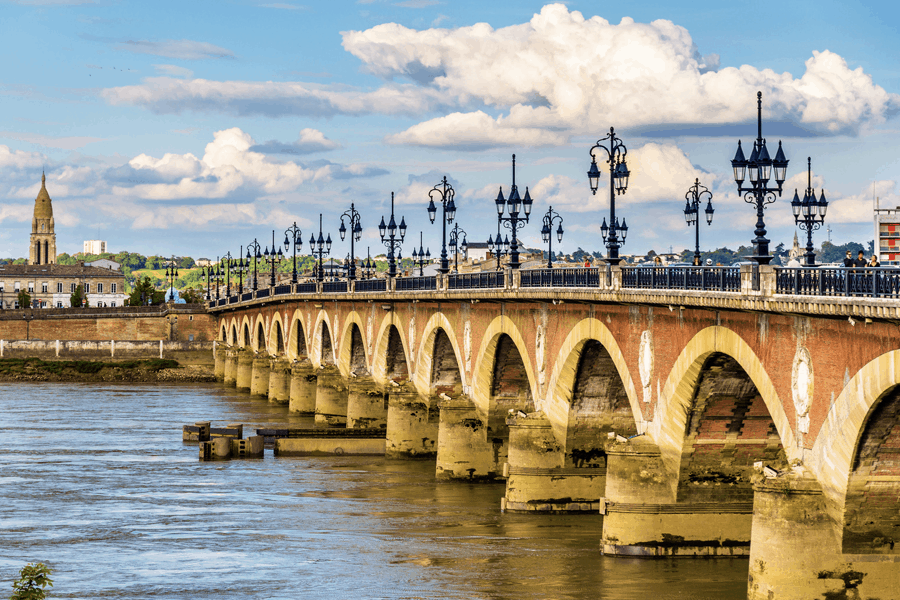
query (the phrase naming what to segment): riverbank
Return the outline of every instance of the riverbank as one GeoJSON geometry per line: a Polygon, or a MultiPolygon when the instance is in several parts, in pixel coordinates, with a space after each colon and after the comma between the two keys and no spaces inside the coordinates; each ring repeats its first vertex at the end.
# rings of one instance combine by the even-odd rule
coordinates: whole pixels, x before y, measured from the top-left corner
{"type": "Polygon", "coordinates": [[[215,378],[212,368],[200,365],[181,366],[176,360],[166,359],[132,360],[115,362],[111,361],[47,361],[36,358],[14,359],[0,359],[0,382],[119,382],[152,383],[157,382],[180,383],[214,382],[215,378]]]}

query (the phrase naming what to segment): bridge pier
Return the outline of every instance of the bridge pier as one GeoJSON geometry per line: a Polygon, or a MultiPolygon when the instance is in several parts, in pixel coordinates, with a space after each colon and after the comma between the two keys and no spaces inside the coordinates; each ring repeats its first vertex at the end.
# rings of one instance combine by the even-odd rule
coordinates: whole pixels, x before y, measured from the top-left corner
{"type": "Polygon", "coordinates": [[[313,415],[315,411],[317,381],[317,376],[314,368],[308,360],[294,363],[291,369],[289,411],[296,413],[307,415],[313,415]]]}
{"type": "Polygon", "coordinates": [[[387,457],[424,458],[436,457],[439,432],[439,411],[436,406],[431,406],[427,398],[420,395],[412,385],[407,383],[397,387],[392,387],[388,399],[386,453],[387,457]]]}
{"type": "Polygon", "coordinates": [[[749,503],[733,502],[676,502],[677,478],[669,473],[662,462],[659,447],[643,438],[635,438],[627,442],[611,444],[607,450],[606,498],[600,510],[605,514],[601,544],[603,554],[647,557],[664,556],[747,556],[749,549],[752,508],[749,503]]]}
{"type": "Polygon", "coordinates": [[[268,395],[269,402],[281,404],[288,404],[290,399],[291,369],[290,363],[283,359],[272,359],[269,376],[268,395]]]}
{"type": "Polygon", "coordinates": [[[487,427],[480,416],[473,402],[466,397],[440,401],[440,416],[438,438],[436,477],[443,480],[489,480],[498,477],[497,461],[503,440],[488,441],[487,436],[487,427]]]}
{"type": "Polygon", "coordinates": [[[315,422],[317,426],[346,427],[347,421],[348,395],[347,384],[337,367],[332,365],[325,365],[317,372],[315,410],[315,422]]]}
{"type": "Polygon", "coordinates": [[[370,375],[360,375],[349,379],[348,386],[347,417],[347,428],[372,429],[386,428],[387,416],[386,396],[381,388],[370,375]]]}
{"type": "Polygon", "coordinates": [[[228,349],[225,354],[224,377],[224,385],[234,387],[236,384],[236,380],[238,363],[239,351],[236,349],[228,349]]]}
{"type": "Polygon", "coordinates": [[[252,375],[252,369],[254,358],[248,351],[240,351],[237,358],[236,381],[236,387],[238,390],[249,391],[251,387],[252,375]]]}
{"type": "Polygon", "coordinates": [[[225,368],[227,348],[223,343],[216,343],[214,354],[214,375],[217,381],[224,381],[225,377],[225,368]]]}
{"type": "Polygon", "coordinates": [[[553,433],[551,424],[542,411],[523,417],[513,417],[509,418],[509,455],[505,472],[507,476],[506,493],[501,502],[501,509],[514,512],[598,512],[605,489],[606,479],[605,465],[594,468],[565,468],[565,454],[553,433]]]}
{"type": "Polygon", "coordinates": [[[250,392],[252,395],[267,396],[268,392],[269,384],[270,365],[271,359],[267,356],[260,355],[252,360],[252,366],[250,392]]]}

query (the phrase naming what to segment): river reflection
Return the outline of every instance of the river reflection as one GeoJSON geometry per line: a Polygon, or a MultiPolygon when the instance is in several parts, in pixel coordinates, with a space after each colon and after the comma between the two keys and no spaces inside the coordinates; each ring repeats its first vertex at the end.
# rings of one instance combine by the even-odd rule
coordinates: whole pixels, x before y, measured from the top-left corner
{"type": "Polygon", "coordinates": [[[242,422],[247,430],[258,425],[311,426],[311,420],[289,415],[286,409],[219,386],[40,384],[0,384],[0,587],[6,587],[27,561],[42,561],[55,568],[54,598],[159,598],[512,599],[654,599],[741,600],[746,597],[747,561],[738,559],[666,560],[657,561],[603,558],[598,552],[601,516],[525,515],[499,513],[503,486],[435,482],[432,461],[395,461],[377,457],[274,458],[268,449],[264,459],[200,464],[196,446],[180,442],[180,425],[206,419],[219,423],[242,422]]]}

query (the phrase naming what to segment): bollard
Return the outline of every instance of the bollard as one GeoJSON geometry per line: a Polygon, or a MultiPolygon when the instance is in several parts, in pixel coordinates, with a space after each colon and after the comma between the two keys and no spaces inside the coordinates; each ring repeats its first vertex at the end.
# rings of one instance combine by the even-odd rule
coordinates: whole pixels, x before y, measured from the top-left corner
{"type": "Polygon", "coordinates": [[[232,455],[236,458],[261,458],[264,454],[264,436],[251,436],[246,439],[232,440],[232,455]]]}

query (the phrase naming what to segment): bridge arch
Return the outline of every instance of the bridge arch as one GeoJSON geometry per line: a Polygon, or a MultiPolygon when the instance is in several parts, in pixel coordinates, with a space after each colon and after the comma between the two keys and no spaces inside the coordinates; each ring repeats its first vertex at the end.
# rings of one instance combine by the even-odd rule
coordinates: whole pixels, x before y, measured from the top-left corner
{"type": "Polygon", "coordinates": [[[275,312],[271,320],[269,333],[267,350],[270,355],[279,356],[284,356],[286,352],[284,329],[283,321],[280,312],[275,312]]]}
{"type": "Polygon", "coordinates": [[[341,373],[344,377],[349,377],[352,371],[358,375],[369,374],[369,361],[366,355],[366,349],[362,333],[364,326],[360,315],[355,311],[351,311],[345,318],[341,339],[338,366],[341,373]]]}
{"type": "Polygon", "coordinates": [[[302,360],[308,357],[308,346],[305,328],[303,322],[303,315],[300,309],[296,309],[291,317],[286,352],[286,356],[292,360],[302,360]]]}
{"type": "Polygon", "coordinates": [[[217,341],[228,343],[228,324],[226,319],[220,320],[220,325],[218,329],[217,341]]]}
{"type": "Polygon", "coordinates": [[[249,316],[245,315],[242,320],[240,328],[239,346],[243,348],[252,348],[251,327],[251,321],[249,316]]]}
{"type": "Polygon", "coordinates": [[[256,322],[254,330],[255,332],[252,342],[252,347],[256,352],[268,354],[268,343],[266,337],[265,317],[261,314],[256,315],[256,322]]]}
{"type": "Polygon", "coordinates": [[[613,431],[626,436],[646,429],[638,402],[635,386],[622,351],[610,330],[603,322],[595,318],[586,318],[576,324],[561,345],[549,381],[547,398],[541,407],[547,416],[558,442],[566,450],[567,462],[576,461],[579,453],[591,453],[592,448],[599,448],[604,440],[587,438],[606,438],[606,431],[613,431]],[[609,400],[601,410],[586,398],[597,393],[605,394],[609,400]],[[593,392],[589,391],[590,387],[601,388],[593,392]],[[579,429],[586,429],[583,436],[579,429]]]}
{"type": "Polygon", "coordinates": [[[420,394],[427,396],[432,395],[436,375],[453,368],[449,361],[441,359],[452,357],[455,362],[455,367],[459,385],[462,391],[467,389],[466,373],[462,366],[464,362],[458,346],[456,333],[446,316],[440,312],[436,312],[429,319],[424,327],[418,351],[414,376],[415,385],[420,394]]]}
{"type": "Polygon", "coordinates": [[[229,345],[234,346],[238,346],[238,340],[239,336],[238,331],[238,326],[237,319],[233,317],[231,320],[229,327],[229,336],[228,341],[229,345]]]}
{"type": "Polygon", "coordinates": [[[691,339],[679,355],[666,379],[658,401],[656,415],[647,431],[658,445],[667,468],[673,475],[680,474],[682,466],[682,455],[688,430],[688,419],[692,416],[694,399],[710,360],[720,362],[724,359],[732,368],[737,367],[752,383],[777,432],[787,460],[801,457],[795,441],[793,431],[782,403],[776,392],[772,381],[759,358],[743,338],[730,329],[720,326],[711,326],[700,331],[691,339]]]}
{"type": "Polygon", "coordinates": [[[408,345],[402,328],[395,323],[393,310],[381,322],[374,346],[372,361],[372,369],[373,377],[377,383],[386,384],[388,380],[403,381],[408,380],[410,376],[410,361],[408,345]]]}
{"type": "Polygon", "coordinates": [[[323,308],[316,317],[315,323],[312,336],[312,347],[313,351],[312,360],[314,366],[318,368],[327,365],[337,365],[337,359],[334,347],[334,337],[328,314],[323,308]]]}
{"type": "MultiPolygon", "coordinates": [[[[885,442],[895,446],[900,438],[900,350],[893,350],[874,359],[865,365],[850,379],[832,404],[810,454],[809,462],[830,502],[829,507],[838,523],[844,522],[844,552],[874,552],[870,532],[860,532],[855,516],[858,505],[871,495],[876,509],[889,509],[896,516],[898,512],[897,500],[900,483],[896,479],[900,472],[900,460],[893,458],[893,466],[883,459],[882,451],[885,442]],[[891,495],[894,503],[884,501],[879,495],[891,495]]],[[[881,514],[868,518],[876,527],[885,524],[881,514]]],[[[886,542],[889,535],[883,536],[886,542]]]]}

